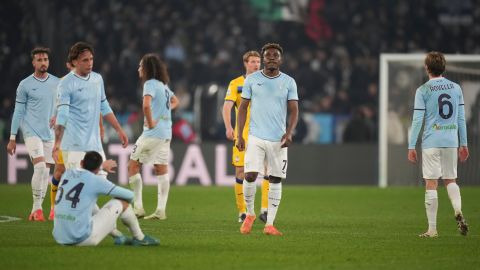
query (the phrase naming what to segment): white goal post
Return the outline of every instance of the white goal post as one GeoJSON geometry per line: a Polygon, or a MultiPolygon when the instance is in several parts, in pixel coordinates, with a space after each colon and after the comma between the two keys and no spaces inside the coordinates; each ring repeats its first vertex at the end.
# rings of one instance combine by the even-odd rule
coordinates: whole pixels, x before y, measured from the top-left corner
{"type": "MultiPolygon", "coordinates": [[[[405,169],[414,170],[406,167],[407,159],[408,129],[411,123],[411,115],[415,90],[428,80],[424,70],[424,59],[426,54],[380,54],[379,102],[379,152],[378,183],[379,187],[384,188],[393,183],[402,184],[401,180],[390,181],[395,177],[389,170],[398,170],[400,176],[405,169]],[[390,150],[396,149],[397,155],[392,161],[390,150]],[[404,151],[403,160],[400,160],[402,148],[404,151]],[[397,141],[393,144],[392,132],[397,141]],[[395,163],[389,166],[389,161],[395,163]]],[[[466,102],[466,118],[468,122],[471,107],[474,106],[480,92],[480,55],[444,55],[447,61],[446,72],[446,77],[460,84],[463,90],[466,102]],[[467,100],[471,101],[467,105],[467,100]]],[[[415,172],[409,172],[406,178],[413,178],[419,173],[417,168],[415,172]]],[[[410,179],[406,179],[404,183],[411,184],[410,179]]]]}

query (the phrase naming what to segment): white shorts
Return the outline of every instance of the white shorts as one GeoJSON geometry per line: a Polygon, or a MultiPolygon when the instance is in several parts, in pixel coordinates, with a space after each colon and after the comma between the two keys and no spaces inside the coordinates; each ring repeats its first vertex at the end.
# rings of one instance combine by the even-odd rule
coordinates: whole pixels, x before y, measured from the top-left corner
{"type": "Polygon", "coordinates": [[[95,246],[99,244],[109,233],[113,231],[116,227],[117,220],[123,211],[123,206],[119,199],[112,199],[105,204],[92,218],[92,229],[91,233],[89,237],[76,245],[81,246],[95,246]]]}
{"type": "Polygon", "coordinates": [[[258,172],[263,173],[266,165],[267,169],[267,174],[275,177],[286,178],[286,174],[288,165],[287,151],[287,147],[281,148],[281,142],[274,142],[263,140],[249,134],[245,155],[245,161],[244,168],[245,172],[258,172]]]}
{"type": "Polygon", "coordinates": [[[134,146],[133,150],[129,159],[137,161],[143,164],[151,163],[152,164],[160,164],[164,165],[168,164],[169,159],[170,147],[170,139],[164,139],[148,137],[140,136],[137,140],[134,146]]]}
{"type": "Polygon", "coordinates": [[[440,178],[445,179],[457,179],[457,158],[458,160],[457,148],[431,148],[427,149],[422,149],[422,163],[423,177],[424,179],[435,180],[440,178]]]}
{"type": "MultiPolygon", "coordinates": [[[[81,164],[80,163],[83,159],[86,153],[87,152],[79,151],[62,151],[63,159],[64,161],[64,165],[66,169],[70,169],[81,168],[81,164]]],[[[99,152],[105,162],[106,158],[104,151],[102,150],[103,151],[99,152]]]]}
{"type": "Polygon", "coordinates": [[[43,141],[38,137],[34,136],[32,137],[28,137],[24,139],[27,150],[31,159],[32,159],[40,157],[44,157],[46,163],[53,164],[55,163],[52,154],[53,149],[54,141],[43,141]]]}

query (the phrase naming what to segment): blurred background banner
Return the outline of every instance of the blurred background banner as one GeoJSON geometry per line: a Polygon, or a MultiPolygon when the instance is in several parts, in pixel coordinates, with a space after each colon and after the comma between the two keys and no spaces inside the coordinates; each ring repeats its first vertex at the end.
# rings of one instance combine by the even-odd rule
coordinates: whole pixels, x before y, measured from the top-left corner
{"type": "MultiPolygon", "coordinates": [[[[296,145],[289,148],[289,167],[287,181],[289,185],[373,185],[377,184],[376,175],[376,159],[377,149],[376,145],[343,145],[339,147],[331,145],[318,145],[312,146],[296,145]]],[[[229,186],[235,184],[234,170],[231,164],[232,146],[224,144],[205,143],[201,145],[176,143],[172,145],[169,167],[169,174],[171,182],[176,185],[229,186]]],[[[5,151],[0,157],[0,175],[1,183],[15,184],[20,183],[29,183],[33,172],[33,168],[24,145],[19,143],[16,156],[8,156],[5,151]]],[[[127,185],[127,164],[133,145],[123,149],[120,144],[103,145],[108,158],[116,159],[118,166],[116,174],[109,174],[108,179],[123,185],[127,185]]],[[[143,166],[142,174],[145,185],[157,185],[157,180],[154,175],[151,166],[143,166]]],[[[7,147],[4,143],[0,147],[7,147]]]]}

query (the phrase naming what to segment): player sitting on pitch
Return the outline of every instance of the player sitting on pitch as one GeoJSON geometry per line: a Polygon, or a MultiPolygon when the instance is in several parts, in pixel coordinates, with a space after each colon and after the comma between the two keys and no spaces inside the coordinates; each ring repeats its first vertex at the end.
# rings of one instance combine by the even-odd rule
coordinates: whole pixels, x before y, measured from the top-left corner
{"type": "Polygon", "coordinates": [[[137,246],[146,246],[159,245],[159,240],[144,234],[140,228],[139,223],[129,203],[133,198],[134,195],[132,191],[118,186],[107,180],[99,176],[95,175],[100,169],[102,162],[102,156],[97,152],[91,151],[86,153],[81,163],[81,169],[68,169],[62,177],[56,199],[53,235],[58,244],[85,246],[94,246],[99,244],[116,226],[116,222],[119,217],[123,223],[127,226],[133,235],[133,239],[128,239],[121,244],[129,244],[137,246]],[[105,204],[95,215],[91,215],[99,195],[108,195],[114,198],[105,204]]]}

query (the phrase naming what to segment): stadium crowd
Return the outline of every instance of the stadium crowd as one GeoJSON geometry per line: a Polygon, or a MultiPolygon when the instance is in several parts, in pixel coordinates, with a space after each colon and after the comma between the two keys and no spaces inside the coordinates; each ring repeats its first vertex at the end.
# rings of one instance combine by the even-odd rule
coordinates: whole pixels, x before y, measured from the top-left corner
{"type": "MultiPolygon", "coordinates": [[[[159,52],[168,64],[171,77],[171,86],[180,100],[177,123],[191,122],[195,89],[213,84],[224,87],[243,70],[241,57],[245,51],[258,48],[267,42],[274,41],[280,43],[285,49],[283,70],[297,80],[300,101],[300,110],[304,116],[319,114],[347,116],[348,120],[341,139],[330,142],[375,142],[377,134],[379,54],[383,52],[424,52],[438,49],[436,44],[442,44],[443,53],[480,53],[480,12],[480,0],[465,0],[453,5],[448,1],[387,1],[310,0],[303,18],[305,22],[261,19],[253,0],[231,1],[225,0],[189,2],[171,0],[107,1],[36,1],[20,0],[4,2],[0,7],[0,76],[4,87],[0,94],[0,129],[4,141],[8,138],[17,84],[32,71],[28,52],[37,44],[52,48],[50,72],[60,77],[66,73],[65,63],[68,49],[75,41],[84,40],[94,45],[95,51],[94,70],[102,74],[111,105],[130,138],[135,138],[141,131],[142,124],[140,88],[137,72],[140,56],[147,52],[159,52]]],[[[310,124],[301,121],[296,141],[313,142],[307,135],[310,124]]],[[[224,131],[217,131],[201,137],[205,140],[224,139],[224,131]]],[[[218,130],[222,127],[219,119],[218,130]]]]}

